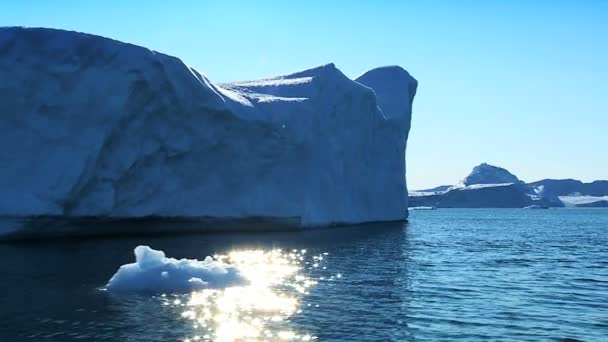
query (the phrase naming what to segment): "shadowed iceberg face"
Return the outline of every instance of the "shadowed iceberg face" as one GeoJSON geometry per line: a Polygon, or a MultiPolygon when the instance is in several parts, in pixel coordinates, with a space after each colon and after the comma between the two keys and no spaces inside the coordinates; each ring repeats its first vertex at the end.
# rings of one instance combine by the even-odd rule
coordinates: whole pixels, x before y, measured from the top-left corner
{"type": "Polygon", "coordinates": [[[411,118],[413,100],[417,90],[417,81],[405,70],[398,66],[386,66],[370,70],[355,79],[355,81],[373,89],[377,99],[377,102],[385,116],[389,118],[396,118],[402,120],[402,123],[407,125],[406,136],[408,134],[411,118]]]}
{"type": "Polygon", "coordinates": [[[332,64],[270,79],[214,85],[203,75],[176,58],[133,45],[83,33],[46,29],[2,28],[0,34],[0,99],[5,120],[0,121],[0,215],[53,215],[73,217],[143,217],[147,216],[237,218],[251,217],[294,218],[304,226],[400,220],[407,217],[407,194],[405,184],[405,149],[416,81],[400,67],[374,69],[353,82],[332,64]]]}
{"type": "MultiPolygon", "coordinates": [[[[395,148],[399,151],[403,151],[401,160],[394,156],[392,168],[397,169],[405,176],[406,170],[405,152],[411,124],[412,108],[413,100],[417,90],[417,80],[412,77],[406,70],[398,66],[386,66],[369,70],[354,80],[374,90],[377,101],[377,103],[384,116],[395,125],[402,134],[401,138],[396,142],[395,148]]],[[[406,192],[405,205],[407,209],[407,183],[404,187],[406,192]]]]}

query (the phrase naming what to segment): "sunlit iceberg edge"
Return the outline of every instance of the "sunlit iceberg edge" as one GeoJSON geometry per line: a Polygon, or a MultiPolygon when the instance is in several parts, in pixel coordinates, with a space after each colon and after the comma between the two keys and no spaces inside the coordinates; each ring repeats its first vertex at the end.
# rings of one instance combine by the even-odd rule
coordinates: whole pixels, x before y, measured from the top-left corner
{"type": "Polygon", "coordinates": [[[29,240],[39,240],[53,238],[117,237],[124,236],[141,236],[204,233],[228,233],[281,232],[300,231],[325,228],[394,223],[401,225],[408,220],[356,223],[338,222],[326,225],[303,225],[299,217],[276,217],[252,216],[235,218],[202,217],[176,217],[158,216],[124,217],[87,216],[77,217],[55,216],[0,216],[0,241],[29,240]]]}

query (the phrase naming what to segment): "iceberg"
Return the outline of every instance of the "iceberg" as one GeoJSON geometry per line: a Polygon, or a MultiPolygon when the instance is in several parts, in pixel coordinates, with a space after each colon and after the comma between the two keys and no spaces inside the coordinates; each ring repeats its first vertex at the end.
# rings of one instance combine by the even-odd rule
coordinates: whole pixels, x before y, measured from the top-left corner
{"type": "Polygon", "coordinates": [[[407,216],[407,192],[405,174],[405,151],[417,81],[400,67],[381,67],[351,80],[332,64],[262,80],[214,84],[204,75],[176,58],[142,47],[88,34],[53,29],[9,27],[0,29],[0,103],[4,104],[0,126],[0,215],[24,217],[38,216],[123,218],[160,217],[232,219],[251,218],[286,219],[302,227],[362,222],[404,220],[407,216]]]}
{"type": "Polygon", "coordinates": [[[107,290],[112,292],[127,293],[180,293],[209,288],[221,288],[246,283],[247,281],[235,267],[209,257],[201,261],[194,259],[181,259],[167,258],[163,251],[153,249],[148,246],[139,246],[134,249],[136,263],[122,265],[111,278],[106,286],[107,290]]]}

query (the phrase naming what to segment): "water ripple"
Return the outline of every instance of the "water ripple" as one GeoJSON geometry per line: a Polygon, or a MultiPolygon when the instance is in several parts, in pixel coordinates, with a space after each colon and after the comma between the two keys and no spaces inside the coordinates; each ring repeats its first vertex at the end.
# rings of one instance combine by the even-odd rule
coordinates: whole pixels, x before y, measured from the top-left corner
{"type": "Polygon", "coordinates": [[[270,338],[330,341],[423,341],[452,340],[475,341],[606,341],[608,327],[608,210],[587,209],[534,211],[454,209],[412,212],[409,225],[391,224],[294,233],[253,235],[209,235],[188,237],[132,238],[0,247],[0,259],[12,261],[0,264],[0,273],[5,276],[0,284],[0,341],[36,340],[59,341],[93,340],[108,341],[146,341],[201,340],[237,336],[261,339],[268,332],[270,338]],[[257,277],[263,286],[179,297],[142,297],[116,298],[97,290],[115,270],[116,266],[130,260],[132,247],[140,244],[152,245],[178,257],[200,258],[212,254],[227,255],[250,265],[251,277],[257,277]]]}

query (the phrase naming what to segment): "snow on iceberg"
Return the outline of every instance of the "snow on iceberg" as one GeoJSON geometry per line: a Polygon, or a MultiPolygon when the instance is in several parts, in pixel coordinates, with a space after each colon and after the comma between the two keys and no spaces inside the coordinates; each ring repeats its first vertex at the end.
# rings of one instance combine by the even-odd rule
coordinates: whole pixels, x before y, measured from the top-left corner
{"type": "Polygon", "coordinates": [[[608,196],[589,196],[577,194],[566,196],[559,196],[559,199],[563,202],[566,207],[572,207],[589,205],[596,202],[608,201],[608,196]]]}
{"type": "Polygon", "coordinates": [[[111,292],[164,293],[187,292],[207,288],[219,288],[241,284],[246,281],[237,268],[216,260],[209,256],[201,261],[194,259],[181,259],[167,258],[164,252],[140,245],[134,249],[136,262],[121,266],[109,281],[106,287],[111,292]]]}
{"type": "Polygon", "coordinates": [[[268,79],[216,85],[179,59],[141,47],[89,34],[51,29],[13,27],[0,29],[0,100],[3,118],[0,122],[0,215],[131,218],[152,216],[190,218],[204,217],[233,219],[259,217],[296,221],[302,226],[401,220],[407,218],[407,193],[405,179],[405,150],[411,119],[411,106],[417,85],[416,80],[400,67],[386,67],[372,70],[352,81],[332,64],[268,79]]]}

